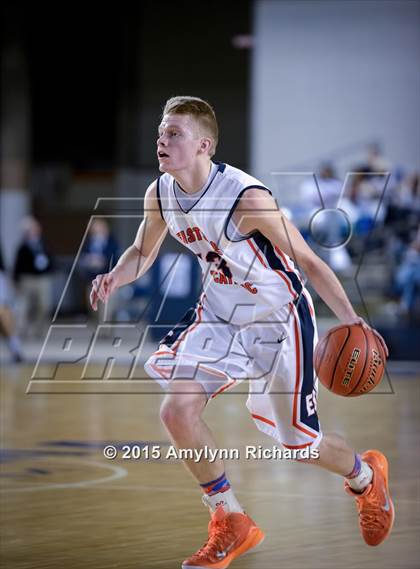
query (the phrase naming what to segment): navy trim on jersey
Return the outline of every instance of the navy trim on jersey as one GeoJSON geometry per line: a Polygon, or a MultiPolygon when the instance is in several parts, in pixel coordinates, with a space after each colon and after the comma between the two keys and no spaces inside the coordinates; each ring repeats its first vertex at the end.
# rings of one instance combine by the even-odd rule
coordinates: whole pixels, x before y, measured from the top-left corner
{"type": "Polygon", "coordinates": [[[295,304],[297,310],[300,323],[301,333],[303,348],[302,360],[303,364],[303,375],[300,393],[300,422],[319,433],[319,425],[317,413],[312,414],[308,416],[306,397],[312,394],[314,387],[313,347],[314,339],[314,327],[308,304],[306,297],[302,294],[299,299],[295,304]]]}
{"type": "Polygon", "coordinates": [[[275,253],[274,248],[270,241],[260,232],[256,232],[252,237],[252,238],[265,257],[271,269],[282,271],[289,279],[295,292],[300,296],[302,292],[302,284],[295,272],[287,270],[280,258],[275,253]]]}
{"type": "Polygon", "coordinates": [[[157,199],[161,216],[164,221],[165,221],[162,209],[162,207],[160,195],[160,186],[159,188],[160,181],[160,177],[162,176],[159,176],[156,181],[157,185],[156,186],[156,191],[157,199]]]}
{"type": "Polygon", "coordinates": [[[210,181],[208,185],[200,197],[188,210],[184,210],[180,204],[177,197],[175,190],[175,183],[176,183],[175,179],[173,179],[172,190],[179,207],[183,213],[189,213],[201,200],[207,192],[212,184],[218,173],[223,173],[227,165],[223,163],[219,163],[215,162],[218,166],[218,167],[215,173],[210,181]]]}
{"type": "Polygon", "coordinates": [[[221,162],[215,161],[213,161],[214,163],[218,165],[218,172],[219,170],[222,174],[226,168],[226,164],[221,162]]]}
{"type": "Polygon", "coordinates": [[[234,243],[240,242],[248,239],[254,235],[256,231],[250,233],[239,238],[235,240],[230,239],[227,233],[227,229],[232,216],[236,207],[244,192],[248,190],[253,188],[260,189],[266,191],[272,196],[272,192],[264,186],[260,185],[250,185],[241,190],[228,214],[227,219],[225,223],[223,232],[227,240],[234,243]]]}

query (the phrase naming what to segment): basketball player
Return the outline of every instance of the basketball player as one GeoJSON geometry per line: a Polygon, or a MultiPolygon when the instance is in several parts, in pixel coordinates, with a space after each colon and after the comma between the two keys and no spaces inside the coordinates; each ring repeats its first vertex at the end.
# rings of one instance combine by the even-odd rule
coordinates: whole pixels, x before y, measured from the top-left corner
{"type": "MultiPolygon", "coordinates": [[[[203,271],[203,293],[198,303],[160,343],[158,349],[145,364],[146,371],[168,391],[161,409],[161,418],[177,448],[217,448],[211,432],[201,416],[206,406],[215,396],[245,379],[251,382],[247,405],[258,428],[288,449],[319,449],[319,459],[303,459],[344,477],[345,490],[356,500],[362,537],[370,545],[378,545],[390,534],[394,517],[394,510],[388,487],[388,467],[386,457],[376,449],[357,454],[340,435],[321,433],[316,410],[317,385],[313,369],[313,352],[317,337],[313,305],[299,268],[342,323],[369,327],[356,313],[334,273],[308,246],[298,231],[279,209],[268,188],[251,176],[229,165],[212,161],[218,141],[218,129],[214,111],[208,103],[196,97],[174,97],[167,101],[162,115],[157,142],[157,157],[162,175],[148,187],[145,200],[145,216],[133,244],[126,250],[113,270],[94,279],[91,294],[91,305],[95,311],[99,301],[106,302],[116,289],[142,276],[154,262],[167,231],[195,254],[203,271]]],[[[232,490],[221,459],[212,462],[203,459],[199,462],[185,460],[186,465],[203,491],[203,500],[210,510],[209,536],[203,547],[184,562],[182,568],[226,568],[236,558],[261,542],[265,535],[244,511],[232,490]]],[[[387,352],[384,340],[375,332],[387,352]]]]}

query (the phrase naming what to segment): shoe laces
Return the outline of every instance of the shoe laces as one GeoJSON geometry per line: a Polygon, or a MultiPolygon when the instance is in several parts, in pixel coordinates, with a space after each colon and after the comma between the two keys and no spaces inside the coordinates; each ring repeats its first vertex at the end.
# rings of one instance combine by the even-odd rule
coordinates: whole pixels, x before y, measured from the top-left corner
{"type": "Polygon", "coordinates": [[[377,494],[372,492],[369,497],[369,500],[358,500],[360,524],[363,528],[370,530],[380,530],[385,528],[384,517],[382,511],[382,506],[377,494]]]}
{"type": "Polygon", "coordinates": [[[228,518],[225,514],[222,518],[223,512],[223,508],[219,507],[213,515],[208,527],[209,537],[200,549],[194,554],[194,558],[201,558],[210,556],[215,557],[216,552],[223,551],[226,547],[228,545],[234,541],[235,535],[228,521],[228,518]]]}

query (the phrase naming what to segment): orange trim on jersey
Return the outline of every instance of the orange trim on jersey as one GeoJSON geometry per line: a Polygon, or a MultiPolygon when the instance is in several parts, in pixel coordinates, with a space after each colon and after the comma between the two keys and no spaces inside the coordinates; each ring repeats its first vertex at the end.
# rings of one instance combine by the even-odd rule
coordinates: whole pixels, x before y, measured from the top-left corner
{"type": "MultiPolygon", "coordinates": [[[[274,245],[274,253],[281,257],[281,260],[285,266],[288,272],[294,273],[299,281],[303,287],[301,276],[299,272],[294,266],[290,266],[289,262],[287,261],[287,257],[285,253],[278,247],[274,245]]],[[[298,296],[296,292],[295,291],[296,296],[298,296]]]]}
{"type": "Polygon", "coordinates": [[[254,414],[250,414],[253,418],[266,423],[275,428],[276,428],[276,424],[272,421],[266,418],[259,415],[254,414]]]}
{"type": "Polygon", "coordinates": [[[305,293],[305,289],[302,289],[302,293],[305,297],[306,298],[310,313],[312,318],[314,318],[315,315],[311,300],[310,301],[310,297],[305,293]]]}
{"type": "Polygon", "coordinates": [[[317,438],[318,435],[316,435],[298,424],[297,417],[297,408],[301,393],[300,394],[299,388],[301,372],[301,367],[300,363],[301,357],[301,353],[300,338],[298,326],[298,319],[296,315],[295,310],[293,310],[294,322],[294,326],[296,349],[296,376],[294,397],[293,404],[293,426],[313,438],[317,438]]]}
{"type": "Polygon", "coordinates": [[[274,246],[275,251],[280,255],[288,271],[295,272],[293,268],[290,267],[284,254],[277,246],[274,246]]]}
{"type": "Polygon", "coordinates": [[[294,265],[290,266],[289,262],[287,261],[287,257],[285,253],[278,247],[274,245],[274,250],[279,254],[282,260],[286,267],[286,268],[289,272],[293,272],[301,283],[303,285],[302,281],[301,276],[299,272],[294,265]]]}
{"type": "MultiPolygon", "coordinates": [[[[276,246],[272,248],[274,249],[274,253],[280,255],[281,259],[281,260],[285,266],[288,272],[291,272],[295,274],[301,284],[302,284],[301,281],[299,273],[292,267],[291,268],[284,253],[276,246]]],[[[293,288],[292,295],[293,295],[295,299],[299,296],[298,295],[297,293],[293,288]]],[[[289,291],[290,291],[290,286],[294,288],[289,278],[288,281],[290,285],[288,285],[289,291]]]]}
{"type": "MultiPolygon", "coordinates": [[[[289,291],[292,296],[292,297],[297,298],[297,294],[293,289],[290,281],[286,275],[279,270],[274,269],[270,269],[272,270],[282,278],[288,288],[289,291]]],[[[262,257],[258,251],[255,247],[251,240],[247,240],[248,243],[251,248],[257,257],[258,259],[265,268],[268,268],[262,257]]]]}
{"type": "Polygon", "coordinates": [[[247,240],[247,241],[249,245],[255,254],[258,259],[265,268],[267,268],[267,266],[256,248],[250,239],[247,240]]]}
{"type": "Polygon", "coordinates": [[[290,281],[284,273],[279,270],[274,269],[274,273],[275,272],[283,279],[287,286],[290,293],[295,300],[298,296],[295,290],[293,289],[290,281]]]}
{"type": "Polygon", "coordinates": [[[310,441],[310,442],[299,445],[288,445],[284,443],[282,443],[283,446],[288,449],[301,449],[312,445],[314,441],[310,441]]]}

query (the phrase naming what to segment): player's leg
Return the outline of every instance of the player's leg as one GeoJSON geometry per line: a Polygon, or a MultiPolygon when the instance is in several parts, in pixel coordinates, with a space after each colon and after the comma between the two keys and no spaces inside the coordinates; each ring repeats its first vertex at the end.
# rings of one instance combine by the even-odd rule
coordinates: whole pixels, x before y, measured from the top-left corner
{"type": "MultiPolygon", "coordinates": [[[[203,457],[199,461],[185,459],[184,463],[199,484],[203,492],[203,502],[208,505],[211,513],[211,521],[209,525],[209,536],[205,545],[183,563],[183,569],[204,567],[225,568],[236,558],[261,542],[265,536],[249,516],[245,514],[234,494],[226,475],[223,460],[217,459],[211,462],[203,457]]],[[[189,380],[185,381],[175,380],[171,384],[169,392],[166,396],[161,408],[161,418],[173,442],[178,448],[193,449],[218,449],[213,436],[202,416],[208,396],[202,383],[189,380]]],[[[207,386],[206,378],[202,377],[203,384],[207,386]]]]}
{"type": "Polygon", "coordinates": [[[393,503],[390,495],[388,483],[388,463],[384,454],[377,450],[368,450],[360,455],[354,451],[342,437],[336,434],[325,434],[318,448],[319,452],[319,458],[315,460],[307,459],[300,461],[313,464],[345,477],[345,490],[355,498],[359,515],[359,524],[362,535],[367,544],[373,546],[378,545],[387,538],[392,529],[395,515],[393,503]]]}
{"type": "MultiPolygon", "coordinates": [[[[355,498],[359,514],[359,523],[362,536],[368,545],[378,545],[388,536],[392,529],[394,518],[394,509],[388,486],[388,463],[386,457],[378,450],[365,451],[361,456],[354,450],[344,438],[337,434],[324,434],[318,446],[319,458],[315,461],[308,461],[344,477],[346,491],[355,498]]],[[[310,354],[316,341],[316,328],[314,317],[310,318],[310,298],[303,296],[298,308],[293,312],[296,335],[296,349],[304,354],[302,361],[302,378],[303,393],[299,394],[303,421],[310,410],[302,397],[306,397],[312,380],[317,391],[312,357],[305,357],[305,352],[310,354]]]]}
{"type": "MultiPolygon", "coordinates": [[[[186,327],[181,323],[165,338],[165,342],[146,363],[145,370],[169,391],[161,407],[161,418],[174,443],[178,448],[207,449],[217,449],[214,438],[202,415],[208,400],[235,383],[225,372],[223,362],[224,356],[229,354],[231,335],[229,326],[206,324],[206,320],[215,321],[214,317],[202,308],[198,325],[194,314],[189,314],[186,327]]],[[[202,567],[222,569],[228,567],[231,561],[255,546],[263,540],[264,534],[244,511],[235,496],[225,473],[223,461],[219,459],[211,462],[203,457],[201,461],[185,460],[185,464],[203,491],[203,502],[210,508],[211,520],[208,530],[209,534],[205,545],[183,563],[183,569],[202,567]]]]}
{"type": "Polygon", "coordinates": [[[334,473],[344,476],[353,470],[355,459],[355,452],[343,437],[334,433],[324,433],[321,441],[318,446],[319,458],[312,460],[310,459],[301,461],[314,464],[334,473]]]}
{"type": "MultiPolygon", "coordinates": [[[[194,380],[173,380],[161,406],[160,417],[176,447],[187,449],[202,449],[206,448],[214,450],[217,448],[212,433],[203,419],[202,414],[207,403],[207,396],[202,385],[194,380]]],[[[188,458],[184,462],[186,467],[200,484],[204,484],[211,480],[220,478],[224,471],[224,462],[217,458],[214,462],[204,460],[196,461],[188,458]]]]}
{"type": "Polygon", "coordinates": [[[251,394],[249,406],[259,428],[282,442],[285,447],[291,449],[319,449],[319,458],[315,460],[302,460],[319,466],[344,477],[346,491],[355,497],[359,510],[361,531],[366,542],[371,545],[378,545],[389,535],[393,523],[394,513],[388,487],[388,466],[385,456],[378,451],[368,451],[359,456],[342,437],[336,434],[322,434],[316,410],[317,384],[313,368],[313,348],[316,341],[316,330],[310,298],[303,295],[297,305],[290,306],[290,319],[284,314],[279,314],[279,323],[258,329],[253,333],[261,339],[257,345],[250,336],[247,340],[248,344],[253,347],[255,359],[266,362],[270,344],[275,346],[275,338],[286,338],[280,344],[276,366],[272,371],[268,393],[261,396],[251,394]],[[271,423],[268,427],[261,422],[261,418],[265,418],[266,423],[271,423]]]}

